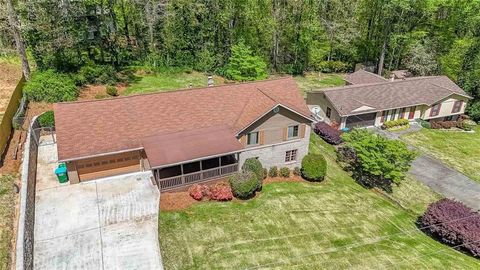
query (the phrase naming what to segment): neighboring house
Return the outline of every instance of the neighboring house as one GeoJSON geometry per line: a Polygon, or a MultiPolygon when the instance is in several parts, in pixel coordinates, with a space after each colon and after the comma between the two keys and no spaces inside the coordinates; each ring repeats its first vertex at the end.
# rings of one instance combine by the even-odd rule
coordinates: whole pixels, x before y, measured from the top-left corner
{"type": "Polygon", "coordinates": [[[318,116],[324,118],[326,122],[341,128],[346,128],[376,126],[381,126],[385,121],[394,120],[402,118],[411,120],[420,119],[431,121],[442,120],[454,120],[464,113],[466,104],[471,97],[452,81],[445,76],[419,77],[407,78],[400,80],[390,81],[386,80],[382,81],[374,74],[363,71],[358,71],[350,75],[345,79],[359,83],[346,86],[319,90],[307,93],[307,103],[312,111],[318,111],[318,116]]]}
{"type": "Polygon", "coordinates": [[[258,158],[265,168],[273,166],[293,168],[300,165],[302,158],[308,153],[311,119],[310,112],[293,78],[288,77],[280,79],[150,94],[91,101],[84,101],[54,104],[59,161],[67,164],[69,179],[73,183],[119,174],[151,169],[162,190],[188,185],[197,182],[221,178],[238,171],[247,158],[258,158]]]}

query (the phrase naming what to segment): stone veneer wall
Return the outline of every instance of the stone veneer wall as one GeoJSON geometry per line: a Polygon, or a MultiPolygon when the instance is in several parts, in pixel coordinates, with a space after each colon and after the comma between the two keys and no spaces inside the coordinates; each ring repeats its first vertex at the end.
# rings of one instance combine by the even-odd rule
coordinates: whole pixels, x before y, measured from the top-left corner
{"type": "Polygon", "coordinates": [[[270,167],[277,166],[278,168],[285,167],[292,169],[296,167],[301,167],[301,162],[304,156],[308,153],[310,134],[311,127],[307,125],[304,138],[288,141],[283,142],[271,145],[265,145],[249,149],[247,149],[240,154],[239,165],[240,169],[247,158],[257,157],[262,164],[263,167],[269,169],[270,167]],[[285,163],[285,155],[286,151],[292,150],[297,149],[297,156],[296,161],[292,162],[285,163]]]}
{"type": "Polygon", "coordinates": [[[36,116],[33,120],[29,130],[25,144],[23,156],[21,179],[20,206],[19,222],[18,226],[16,248],[16,261],[15,265],[17,270],[26,269],[28,270],[33,269],[34,260],[33,256],[34,242],[35,201],[35,192],[36,178],[37,160],[38,146],[36,141],[31,133],[35,131],[38,139],[40,135],[39,125],[36,116]]]}

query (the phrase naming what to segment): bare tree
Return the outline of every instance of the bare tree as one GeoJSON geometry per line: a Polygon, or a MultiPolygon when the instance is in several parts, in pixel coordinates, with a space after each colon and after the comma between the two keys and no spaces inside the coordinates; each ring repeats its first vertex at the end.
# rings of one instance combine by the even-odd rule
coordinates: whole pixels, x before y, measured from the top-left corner
{"type": "Polygon", "coordinates": [[[13,6],[12,0],[6,0],[7,11],[8,15],[8,20],[12,30],[17,49],[22,61],[22,65],[23,75],[27,81],[30,77],[30,68],[27,57],[26,52],[25,46],[20,30],[20,23],[13,6]]]}

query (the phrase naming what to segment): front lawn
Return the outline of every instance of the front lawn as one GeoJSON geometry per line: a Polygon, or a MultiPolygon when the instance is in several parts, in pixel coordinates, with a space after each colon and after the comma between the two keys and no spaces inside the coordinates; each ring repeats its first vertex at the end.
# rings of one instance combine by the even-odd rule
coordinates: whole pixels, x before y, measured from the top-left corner
{"type": "Polygon", "coordinates": [[[408,134],[401,138],[410,144],[442,161],[452,167],[474,180],[480,182],[480,127],[475,127],[475,133],[458,132],[441,130],[423,129],[419,132],[408,134]]]}
{"type": "MultiPolygon", "coordinates": [[[[204,73],[194,72],[161,72],[159,73],[139,76],[138,80],[131,83],[124,92],[125,95],[136,94],[140,94],[161,91],[165,91],[189,88],[190,84],[193,87],[207,87],[207,77],[204,73]]],[[[218,76],[214,76],[215,85],[219,85],[224,83],[224,79],[218,76]]]]}
{"type": "Polygon", "coordinates": [[[181,211],[161,211],[159,219],[159,235],[163,260],[166,269],[252,269],[265,268],[288,269],[326,269],[365,268],[374,269],[397,268],[421,268],[425,269],[444,268],[470,269],[478,266],[478,261],[437,242],[416,229],[415,220],[430,202],[437,200],[438,196],[414,180],[409,179],[388,198],[379,193],[364,189],[336,164],[333,149],[312,133],[311,152],[319,152],[324,154],[329,165],[326,180],[320,183],[296,182],[285,182],[266,184],[260,195],[250,201],[235,201],[223,203],[213,202],[200,203],[181,211]]]}

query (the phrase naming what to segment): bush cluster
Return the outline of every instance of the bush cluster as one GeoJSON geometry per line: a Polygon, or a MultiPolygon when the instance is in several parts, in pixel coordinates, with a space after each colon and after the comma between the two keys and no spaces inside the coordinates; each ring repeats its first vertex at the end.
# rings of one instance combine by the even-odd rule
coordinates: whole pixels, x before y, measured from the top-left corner
{"type": "Polygon", "coordinates": [[[321,61],[315,68],[319,71],[326,73],[343,73],[347,72],[349,68],[348,64],[341,61],[321,61]]]}
{"type": "Polygon", "coordinates": [[[282,167],[279,172],[280,176],[284,178],[286,178],[290,177],[290,169],[286,167],[282,167]]]}
{"type": "Polygon", "coordinates": [[[228,201],[233,198],[233,194],[231,188],[228,184],[224,183],[218,183],[212,186],[202,185],[196,184],[191,186],[188,191],[191,197],[199,201],[204,199],[220,201],[228,201]]]}
{"type": "Polygon", "coordinates": [[[303,178],[309,181],[322,181],[326,175],[327,165],[325,158],[322,155],[318,154],[307,154],[302,160],[301,174],[303,178]]]}
{"type": "Polygon", "coordinates": [[[390,129],[396,127],[408,126],[409,125],[409,121],[406,119],[396,119],[398,120],[386,121],[383,125],[383,127],[387,129],[390,129]]]}
{"type": "Polygon", "coordinates": [[[277,177],[278,175],[278,168],[275,166],[271,167],[270,168],[268,174],[268,176],[274,178],[272,177],[277,177]]]}
{"type": "Polygon", "coordinates": [[[113,84],[119,81],[119,77],[117,75],[117,71],[110,65],[97,65],[90,62],[83,66],[82,66],[74,77],[76,85],[95,84],[113,84]]]}
{"type": "Polygon", "coordinates": [[[39,116],[38,119],[39,125],[42,127],[54,127],[55,125],[54,112],[52,111],[47,111],[39,116]]]}
{"type": "Polygon", "coordinates": [[[473,121],[465,118],[460,118],[459,120],[455,121],[434,121],[430,122],[430,125],[432,129],[445,129],[458,128],[466,131],[470,131],[477,124],[473,121]]]}
{"type": "Polygon", "coordinates": [[[48,70],[46,71],[33,73],[29,81],[25,85],[23,91],[29,101],[44,101],[50,103],[66,101],[72,101],[76,99],[78,95],[78,90],[73,80],[68,76],[64,74],[56,72],[52,70],[48,70]]]}
{"type": "Polygon", "coordinates": [[[314,132],[319,135],[322,139],[328,143],[333,145],[337,145],[342,143],[341,132],[324,122],[318,122],[314,127],[314,132]]]}
{"type": "Polygon", "coordinates": [[[420,124],[423,128],[430,129],[432,128],[431,125],[432,124],[428,121],[422,120],[424,119],[420,119],[418,120],[420,124]]]}
{"type": "Polygon", "coordinates": [[[255,173],[251,171],[244,171],[234,174],[229,177],[229,182],[234,196],[240,199],[248,199],[253,197],[258,189],[259,181],[260,181],[255,173]]]}
{"type": "Polygon", "coordinates": [[[301,169],[299,167],[295,167],[293,171],[293,174],[296,176],[300,176],[301,174],[301,169]]]}
{"type": "Polygon", "coordinates": [[[419,225],[423,230],[425,232],[443,242],[450,245],[455,246],[461,245],[464,249],[476,257],[480,257],[480,214],[467,207],[461,203],[448,199],[444,199],[431,204],[423,215],[419,219],[419,225]]]}
{"type": "Polygon", "coordinates": [[[259,180],[259,184],[258,189],[260,189],[262,185],[262,181],[264,178],[264,171],[261,162],[256,158],[247,158],[242,166],[242,171],[251,171],[256,175],[259,180]]]}

